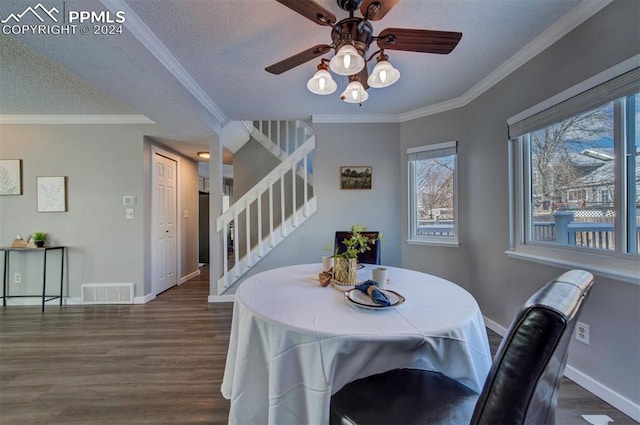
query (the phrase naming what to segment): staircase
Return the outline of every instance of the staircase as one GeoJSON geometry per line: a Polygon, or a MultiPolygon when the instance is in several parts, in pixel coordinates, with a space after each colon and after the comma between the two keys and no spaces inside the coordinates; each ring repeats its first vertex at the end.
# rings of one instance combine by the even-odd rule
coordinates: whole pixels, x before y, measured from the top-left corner
{"type": "Polygon", "coordinates": [[[269,152],[282,161],[310,137],[313,133],[312,127],[300,119],[295,121],[242,121],[252,137],[266,148],[269,152]]]}
{"type": "Polygon", "coordinates": [[[216,221],[217,232],[223,231],[232,238],[223,237],[223,273],[217,284],[217,294],[222,294],[316,211],[316,200],[312,185],[312,155],[315,148],[315,137],[307,124],[301,121],[292,122],[276,121],[243,122],[251,136],[282,162],[224,212],[216,221]],[[231,259],[226,258],[229,251],[229,239],[233,239],[233,253],[231,259]],[[240,228],[245,233],[240,241],[240,228]]]}

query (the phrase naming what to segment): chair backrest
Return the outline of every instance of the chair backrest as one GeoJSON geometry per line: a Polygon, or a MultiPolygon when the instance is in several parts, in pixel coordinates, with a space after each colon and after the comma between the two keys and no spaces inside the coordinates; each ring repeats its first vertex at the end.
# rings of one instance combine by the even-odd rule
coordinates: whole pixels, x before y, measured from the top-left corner
{"type": "MultiPolygon", "coordinates": [[[[380,252],[380,248],[379,231],[362,231],[362,235],[371,239],[375,239],[375,243],[371,245],[371,250],[366,251],[363,253],[358,254],[358,263],[375,264],[380,264],[381,253],[380,252]]],[[[349,239],[353,234],[349,231],[335,231],[334,251],[341,253],[345,251],[347,247],[343,244],[344,239],[349,239]]]]}
{"type": "Polygon", "coordinates": [[[580,270],[572,270],[548,283],[528,300],[514,319],[497,352],[490,371],[473,413],[471,424],[555,424],[555,409],[557,402],[557,393],[566,364],[568,348],[581,307],[593,283],[593,277],[590,273],[580,270]]]}

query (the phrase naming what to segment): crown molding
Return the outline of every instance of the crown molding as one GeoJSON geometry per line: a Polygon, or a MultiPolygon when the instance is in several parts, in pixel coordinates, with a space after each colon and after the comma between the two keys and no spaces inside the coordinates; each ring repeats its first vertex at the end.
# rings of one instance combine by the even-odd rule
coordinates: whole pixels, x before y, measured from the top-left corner
{"type": "Polygon", "coordinates": [[[152,120],[142,115],[0,115],[0,124],[156,124],[152,120]]]}
{"type": "Polygon", "coordinates": [[[539,54],[613,1],[614,0],[583,0],[579,5],[563,16],[542,33],[460,97],[396,115],[385,115],[386,121],[369,121],[370,117],[375,117],[375,115],[365,116],[365,120],[359,115],[314,115],[313,121],[324,123],[341,123],[388,122],[404,122],[464,107],[539,54]]]}
{"type": "Polygon", "coordinates": [[[491,88],[559,40],[599,11],[614,0],[583,0],[579,5],[563,16],[551,26],[537,37],[520,50],[495,70],[473,87],[459,99],[465,102],[464,105],[469,103],[491,88]]]}
{"type": "Polygon", "coordinates": [[[399,115],[399,122],[404,122],[444,112],[462,107],[471,102],[462,96],[461,97],[439,103],[404,113],[399,115]]]}
{"type": "Polygon", "coordinates": [[[222,111],[159,39],[136,13],[122,0],[100,0],[103,5],[113,12],[120,11],[124,11],[126,15],[126,22],[123,24],[130,30],[133,35],[179,82],[217,121],[221,126],[230,121],[222,111]]]}

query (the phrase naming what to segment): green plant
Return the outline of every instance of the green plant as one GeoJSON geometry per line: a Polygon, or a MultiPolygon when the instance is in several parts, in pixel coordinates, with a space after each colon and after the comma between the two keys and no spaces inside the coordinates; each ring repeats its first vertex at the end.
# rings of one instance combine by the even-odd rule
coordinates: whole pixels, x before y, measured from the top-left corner
{"type": "Polygon", "coordinates": [[[46,233],[44,232],[35,232],[34,231],[33,236],[34,241],[46,241],[46,233]]]}
{"type": "Polygon", "coordinates": [[[367,230],[367,228],[354,224],[351,228],[351,237],[343,239],[343,243],[346,247],[345,252],[337,253],[337,247],[334,256],[346,259],[357,258],[358,254],[371,250],[371,246],[376,242],[376,240],[381,238],[380,234],[377,238],[370,238],[361,234],[367,230]]]}

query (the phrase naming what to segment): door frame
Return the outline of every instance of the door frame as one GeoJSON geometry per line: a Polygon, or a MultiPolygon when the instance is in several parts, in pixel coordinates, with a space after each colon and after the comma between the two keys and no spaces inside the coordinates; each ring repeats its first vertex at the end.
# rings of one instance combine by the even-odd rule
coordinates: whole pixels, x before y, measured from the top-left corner
{"type": "Polygon", "coordinates": [[[151,267],[151,287],[152,297],[154,298],[158,295],[155,278],[157,265],[156,262],[156,250],[154,242],[157,236],[154,224],[156,212],[154,206],[155,191],[153,187],[155,171],[155,161],[156,155],[160,155],[175,161],[176,163],[176,286],[182,285],[181,272],[182,265],[181,260],[182,254],[181,241],[182,237],[181,221],[182,215],[180,215],[181,207],[180,173],[181,167],[181,157],[155,145],[151,145],[151,184],[150,205],[151,229],[150,233],[151,253],[150,263],[151,267]]]}

